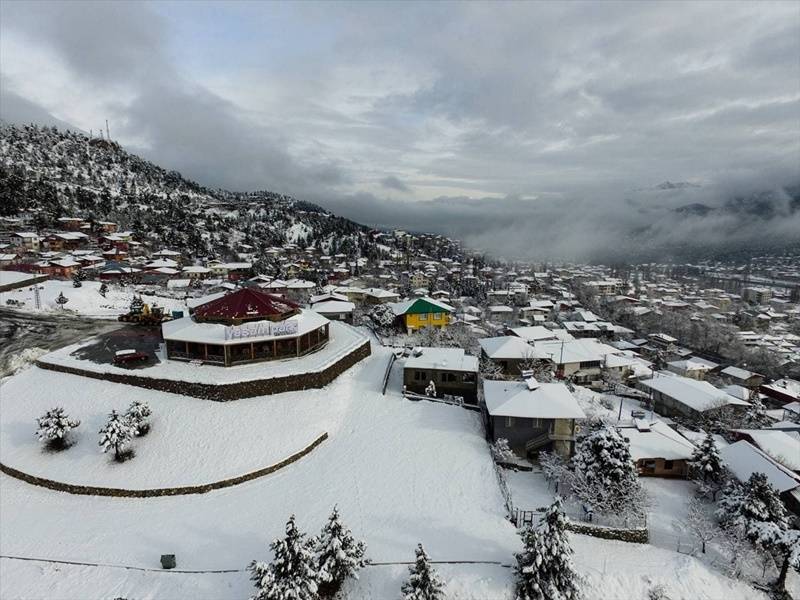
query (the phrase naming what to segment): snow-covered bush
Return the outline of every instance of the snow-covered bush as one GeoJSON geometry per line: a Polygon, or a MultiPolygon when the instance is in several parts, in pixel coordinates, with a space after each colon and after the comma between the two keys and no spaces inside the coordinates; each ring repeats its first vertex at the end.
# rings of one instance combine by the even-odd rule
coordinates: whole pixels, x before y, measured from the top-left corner
{"type": "Polygon", "coordinates": [[[98,442],[103,453],[113,448],[115,455],[115,460],[121,462],[133,456],[133,452],[127,447],[135,434],[136,430],[127,417],[112,410],[106,424],[99,432],[100,438],[98,442]]]}
{"type": "Polygon", "coordinates": [[[567,470],[567,465],[563,457],[556,453],[543,451],[538,454],[538,461],[545,477],[550,482],[554,482],[557,484],[562,480],[567,470]]]}
{"type": "Polygon", "coordinates": [[[415,552],[416,556],[414,565],[409,568],[409,578],[402,585],[401,589],[403,596],[403,600],[444,600],[444,584],[440,577],[430,564],[430,560],[423,547],[420,543],[415,552]]]}
{"type": "Polygon", "coordinates": [[[387,304],[377,304],[368,315],[371,321],[378,330],[386,330],[392,327],[396,320],[396,316],[391,307],[387,304]]]}
{"type": "Polygon", "coordinates": [[[514,567],[516,582],[516,600],[576,600],[582,596],[580,588],[581,579],[575,570],[572,561],[573,550],[570,545],[567,530],[567,519],[563,511],[560,497],[547,510],[536,528],[526,526],[521,533],[524,548],[522,552],[515,554],[517,563],[514,567]]]}
{"type": "Polygon", "coordinates": [[[356,540],[349,529],[342,524],[338,510],[335,506],[333,511],[322,531],[317,544],[317,568],[319,591],[320,596],[324,598],[334,597],[344,582],[349,578],[358,579],[358,570],[370,562],[365,558],[366,548],[365,542],[356,540]]]}
{"type": "Polygon", "coordinates": [[[431,397],[436,397],[436,388],[435,383],[431,380],[425,389],[425,395],[431,397]]]}
{"type": "Polygon", "coordinates": [[[131,424],[135,429],[135,436],[144,436],[150,431],[150,423],[146,420],[152,415],[152,411],[147,402],[134,401],[128,408],[125,414],[131,424]]]}
{"type": "Polygon", "coordinates": [[[315,538],[309,538],[297,529],[293,514],[286,524],[285,537],[281,539],[275,539],[270,545],[274,558],[272,562],[252,561],[248,568],[257,591],[250,600],[316,600],[318,596],[316,561],[314,553],[315,538]]]}
{"type": "Polygon", "coordinates": [[[505,438],[498,438],[495,443],[491,446],[492,454],[496,463],[507,463],[517,461],[517,456],[510,447],[508,440],[505,438]]]}
{"type": "Polygon", "coordinates": [[[65,410],[61,407],[57,407],[48,411],[41,417],[37,419],[38,428],[37,435],[40,441],[45,442],[51,449],[63,449],[68,447],[68,435],[70,431],[80,425],[80,421],[75,419],[70,419],[65,410]]]}

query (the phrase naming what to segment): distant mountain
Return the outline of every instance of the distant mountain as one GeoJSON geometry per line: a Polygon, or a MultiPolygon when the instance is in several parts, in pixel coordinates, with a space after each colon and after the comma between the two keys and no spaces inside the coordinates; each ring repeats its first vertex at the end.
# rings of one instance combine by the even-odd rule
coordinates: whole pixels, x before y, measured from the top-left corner
{"type": "Polygon", "coordinates": [[[655,189],[662,190],[670,190],[692,188],[698,188],[702,186],[688,182],[675,182],[665,181],[655,186],[655,189]]]}

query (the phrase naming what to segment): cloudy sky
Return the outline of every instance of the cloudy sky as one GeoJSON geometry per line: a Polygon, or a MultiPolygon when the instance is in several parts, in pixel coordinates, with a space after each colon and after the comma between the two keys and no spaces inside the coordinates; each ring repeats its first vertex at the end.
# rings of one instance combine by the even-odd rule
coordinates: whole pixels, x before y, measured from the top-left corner
{"type": "MultiPolygon", "coordinates": [[[[95,132],[108,118],[112,136],[137,153],[204,183],[236,190],[271,189],[314,201],[368,223],[426,227],[426,220],[472,221],[528,210],[554,214],[603,206],[611,214],[626,213],[626,201],[669,205],[670,199],[641,193],[664,181],[687,181],[716,196],[737,186],[774,187],[800,180],[800,2],[619,3],[292,3],[4,2],[0,2],[0,116],[6,119],[63,122],[95,132]]],[[[490,244],[500,230],[450,231],[490,244]]]]}

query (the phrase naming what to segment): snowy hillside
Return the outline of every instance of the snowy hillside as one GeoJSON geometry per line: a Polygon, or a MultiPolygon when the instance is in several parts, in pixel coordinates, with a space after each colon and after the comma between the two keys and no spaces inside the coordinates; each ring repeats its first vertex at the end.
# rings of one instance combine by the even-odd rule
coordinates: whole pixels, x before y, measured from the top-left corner
{"type": "Polygon", "coordinates": [[[0,216],[16,216],[26,212],[34,215],[31,225],[36,229],[55,226],[59,216],[78,216],[93,222],[105,220],[117,223],[121,229],[132,230],[146,243],[177,248],[200,257],[234,258],[244,243],[252,247],[252,253],[258,255],[268,247],[296,242],[301,248],[313,246],[324,252],[377,257],[381,254],[366,227],[334,215],[315,205],[287,196],[266,191],[243,193],[209,189],[184,178],[177,171],[168,171],[125,151],[115,142],[49,127],[0,125],[0,216]]]}

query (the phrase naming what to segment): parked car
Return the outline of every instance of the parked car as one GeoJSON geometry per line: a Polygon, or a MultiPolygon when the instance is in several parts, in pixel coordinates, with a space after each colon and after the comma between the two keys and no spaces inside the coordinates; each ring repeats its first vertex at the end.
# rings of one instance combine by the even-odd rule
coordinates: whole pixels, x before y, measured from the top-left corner
{"type": "Polygon", "coordinates": [[[133,349],[127,349],[123,350],[115,351],[114,364],[125,364],[133,362],[145,362],[149,358],[147,354],[133,349]]]}

